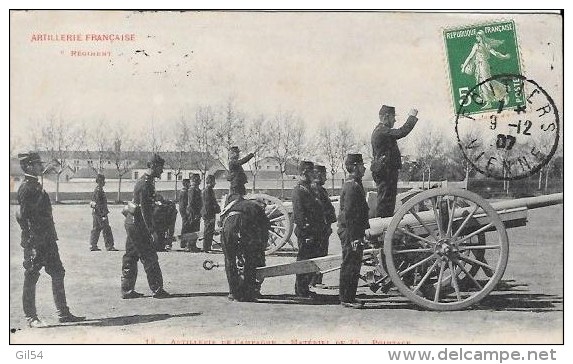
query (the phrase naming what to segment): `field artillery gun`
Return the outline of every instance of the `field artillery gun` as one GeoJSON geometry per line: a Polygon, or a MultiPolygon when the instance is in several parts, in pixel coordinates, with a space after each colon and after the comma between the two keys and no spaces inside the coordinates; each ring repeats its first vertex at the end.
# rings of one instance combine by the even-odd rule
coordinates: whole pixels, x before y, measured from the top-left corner
{"type": "MultiPolygon", "coordinates": [[[[401,206],[392,218],[370,218],[370,229],[366,231],[367,245],[365,250],[361,278],[368,283],[372,291],[386,291],[393,287],[412,302],[426,309],[444,311],[464,309],[480,301],[494,289],[501,279],[506,269],[509,251],[507,229],[527,225],[527,210],[563,203],[563,193],[490,203],[477,194],[464,190],[444,188],[425,191],[414,195],[401,206]]],[[[257,268],[257,276],[259,280],[271,277],[315,272],[324,274],[340,269],[342,255],[330,255],[325,257],[257,268]]]]}

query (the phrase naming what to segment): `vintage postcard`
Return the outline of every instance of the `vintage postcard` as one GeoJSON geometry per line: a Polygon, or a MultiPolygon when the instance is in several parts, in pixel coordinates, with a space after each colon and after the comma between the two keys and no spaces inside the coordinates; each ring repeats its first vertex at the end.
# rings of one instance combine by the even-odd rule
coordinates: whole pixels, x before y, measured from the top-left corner
{"type": "MultiPolygon", "coordinates": [[[[9,344],[564,344],[564,109],[563,14],[557,11],[516,12],[312,11],[131,11],[12,10],[10,16],[10,168],[9,344]]],[[[479,352],[459,353],[454,354],[478,360],[479,352]]],[[[38,353],[22,352],[24,360],[38,353]]]]}

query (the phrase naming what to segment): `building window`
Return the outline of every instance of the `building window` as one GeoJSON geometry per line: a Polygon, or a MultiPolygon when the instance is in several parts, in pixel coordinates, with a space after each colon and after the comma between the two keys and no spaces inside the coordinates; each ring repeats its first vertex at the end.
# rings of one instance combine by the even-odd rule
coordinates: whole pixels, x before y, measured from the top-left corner
{"type": "Polygon", "coordinates": [[[179,174],[178,176],[177,174],[177,180],[181,181],[183,176],[181,175],[183,174],[179,174]]]}
{"type": "Polygon", "coordinates": [[[172,172],[168,172],[167,175],[167,180],[170,180],[168,181],[172,180],[172,172]]]}
{"type": "Polygon", "coordinates": [[[136,171],[134,173],[134,179],[138,179],[139,177],[139,173],[140,172],[136,171]]]}

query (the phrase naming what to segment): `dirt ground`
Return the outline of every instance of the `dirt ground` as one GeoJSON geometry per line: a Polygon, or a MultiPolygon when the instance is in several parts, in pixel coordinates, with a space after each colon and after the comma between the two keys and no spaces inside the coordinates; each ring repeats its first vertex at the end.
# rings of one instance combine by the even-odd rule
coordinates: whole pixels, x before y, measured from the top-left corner
{"type": "MultiPolygon", "coordinates": [[[[38,314],[51,326],[40,329],[27,329],[21,307],[21,295],[23,275],[19,228],[14,218],[14,206],[10,206],[10,343],[87,343],[91,344],[116,343],[269,343],[321,342],[370,343],[563,343],[563,205],[529,211],[529,226],[509,230],[510,255],[507,269],[500,288],[471,309],[457,312],[433,312],[421,310],[392,290],[387,294],[372,294],[367,287],[359,288],[359,296],[367,300],[366,310],[350,310],[338,305],[336,290],[324,291],[320,302],[301,302],[294,297],[294,276],[267,278],[262,287],[263,298],[257,303],[240,303],[227,301],[227,286],[223,268],[204,271],[201,265],[205,259],[223,262],[222,253],[186,253],[178,250],[159,253],[166,288],[174,297],[162,300],[151,298],[141,264],[136,290],[147,294],[141,299],[121,300],[119,290],[122,257],[125,243],[123,219],[118,206],[112,206],[111,222],[118,252],[90,252],[88,240],[91,227],[89,206],[54,206],[61,258],[65,266],[68,301],[73,313],[87,316],[89,321],[73,324],[57,324],[49,277],[42,271],[37,290],[38,314]]],[[[286,252],[278,256],[267,257],[267,264],[295,261],[293,254],[286,252]]],[[[337,235],[332,235],[330,253],[338,253],[341,247],[337,235]]],[[[325,276],[325,283],[336,285],[338,276],[337,272],[325,276]]]]}

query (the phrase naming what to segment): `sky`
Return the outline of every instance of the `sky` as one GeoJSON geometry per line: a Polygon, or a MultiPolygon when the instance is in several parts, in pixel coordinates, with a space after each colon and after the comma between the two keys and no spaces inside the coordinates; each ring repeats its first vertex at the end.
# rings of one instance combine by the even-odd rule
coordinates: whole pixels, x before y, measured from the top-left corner
{"type": "Polygon", "coordinates": [[[310,131],[321,125],[347,119],[359,135],[369,135],[378,121],[378,110],[382,104],[395,105],[399,125],[412,107],[419,110],[420,123],[411,140],[418,138],[428,130],[433,129],[453,138],[455,113],[451,101],[448,71],[442,31],[449,28],[492,21],[513,19],[516,25],[524,73],[544,87],[554,99],[562,115],[563,107],[562,28],[561,17],[553,14],[495,14],[384,12],[197,12],[49,11],[30,11],[10,13],[10,138],[21,148],[30,143],[30,130],[41,127],[50,115],[58,115],[66,120],[93,126],[103,120],[113,127],[119,123],[137,138],[154,123],[155,127],[168,129],[182,115],[192,118],[197,105],[221,105],[230,98],[234,98],[237,107],[253,117],[262,113],[270,116],[279,110],[291,110],[301,116],[310,131]],[[114,41],[96,41],[87,34],[126,34],[134,40],[114,41]],[[76,40],[46,40],[49,36],[76,35],[76,40]],[[73,52],[100,52],[104,56],[73,56],[73,52]]]}

